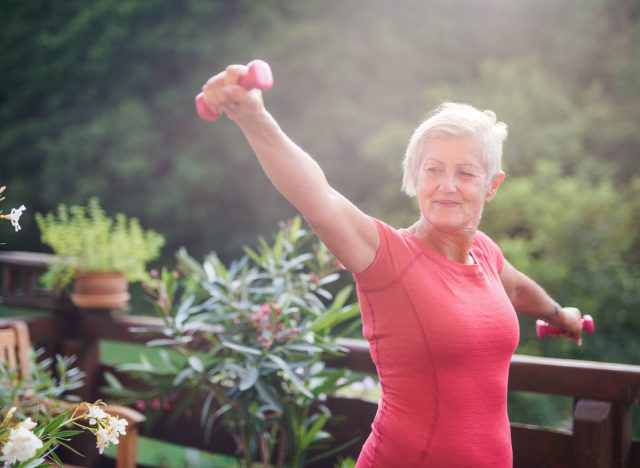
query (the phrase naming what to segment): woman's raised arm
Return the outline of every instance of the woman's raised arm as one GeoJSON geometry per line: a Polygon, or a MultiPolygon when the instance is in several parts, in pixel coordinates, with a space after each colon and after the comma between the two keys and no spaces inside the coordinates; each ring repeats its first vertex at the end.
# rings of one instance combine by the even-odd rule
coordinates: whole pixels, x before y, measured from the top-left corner
{"type": "Polygon", "coordinates": [[[261,91],[255,89],[247,91],[237,83],[247,72],[247,67],[242,65],[229,65],[225,71],[209,79],[202,89],[206,105],[225,114],[239,126],[255,153],[263,169],[275,187],[304,217],[321,239],[346,268],[355,273],[362,271],[372,263],[379,245],[379,235],[373,222],[368,216],[342,195],[331,187],[318,163],[290,139],[264,107],[261,91]]]}

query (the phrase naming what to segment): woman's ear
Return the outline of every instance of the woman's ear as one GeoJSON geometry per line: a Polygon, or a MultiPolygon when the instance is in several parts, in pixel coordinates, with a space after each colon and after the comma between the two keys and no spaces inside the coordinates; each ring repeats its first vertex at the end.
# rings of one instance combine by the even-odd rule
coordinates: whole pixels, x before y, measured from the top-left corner
{"type": "Polygon", "coordinates": [[[485,202],[489,202],[493,200],[497,192],[499,187],[504,180],[506,175],[505,175],[504,171],[500,171],[497,175],[493,177],[492,181],[490,182],[488,190],[485,198],[485,202]]]}

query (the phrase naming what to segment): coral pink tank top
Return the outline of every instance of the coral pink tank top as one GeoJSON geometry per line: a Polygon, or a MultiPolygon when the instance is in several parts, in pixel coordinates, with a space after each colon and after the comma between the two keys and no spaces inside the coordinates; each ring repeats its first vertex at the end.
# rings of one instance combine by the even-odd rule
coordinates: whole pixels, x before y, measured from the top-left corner
{"type": "Polygon", "coordinates": [[[380,379],[382,394],[370,434],[357,461],[357,468],[428,467],[480,467],[503,468],[512,466],[511,434],[507,411],[507,389],[510,360],[518,344],[519,332],[517,317],[499,278],[503,260],[499,247],[483,233],[477,232],[471,251],[475,265],[463,265],[438,254],[407,230],[397,230],[374,218],[380,237],[380,246],[372,265],[355,276],[363,323],[363,334],[370,344],[370,351],[380,379]]]}

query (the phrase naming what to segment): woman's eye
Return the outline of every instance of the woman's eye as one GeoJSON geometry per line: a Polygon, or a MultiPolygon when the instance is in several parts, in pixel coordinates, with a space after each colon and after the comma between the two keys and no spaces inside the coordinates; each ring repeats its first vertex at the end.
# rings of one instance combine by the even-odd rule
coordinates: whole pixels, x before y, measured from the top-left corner
{"type": "Polygon", "coordinates": [[[460,175],[464,177],[471,178],[471,177],[475,177],[475,174],[467,172],[461,172],[460,175]]]}
{"type": "Polygon", "coordinates": [[[432,174],[437,174],[441,172],[441,169],[436,167],[427,167],[426,171],[432,174]]]}

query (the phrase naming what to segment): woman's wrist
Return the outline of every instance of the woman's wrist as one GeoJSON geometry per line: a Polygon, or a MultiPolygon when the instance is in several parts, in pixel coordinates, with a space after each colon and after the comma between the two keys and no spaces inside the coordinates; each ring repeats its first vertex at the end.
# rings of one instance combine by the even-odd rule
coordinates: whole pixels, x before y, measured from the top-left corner
{"type": "Polygon", "coordinates": [[[554,301],[551,306],[551,312],[547,315],[546,322],[554,326],[558,326],[562,325],[563,321],[563,309],[558,303],[554,301]]]}
{"type": "Polygon", "coordinates": [[[259,129],[263,129],[265,127],[272,126],[274,122],[273,118],[267,110],[263,106],[259,111],[254,114],[247,115],[242,117],[235,120],[235,123],[245,132],[255,131],[259,129]]]}

